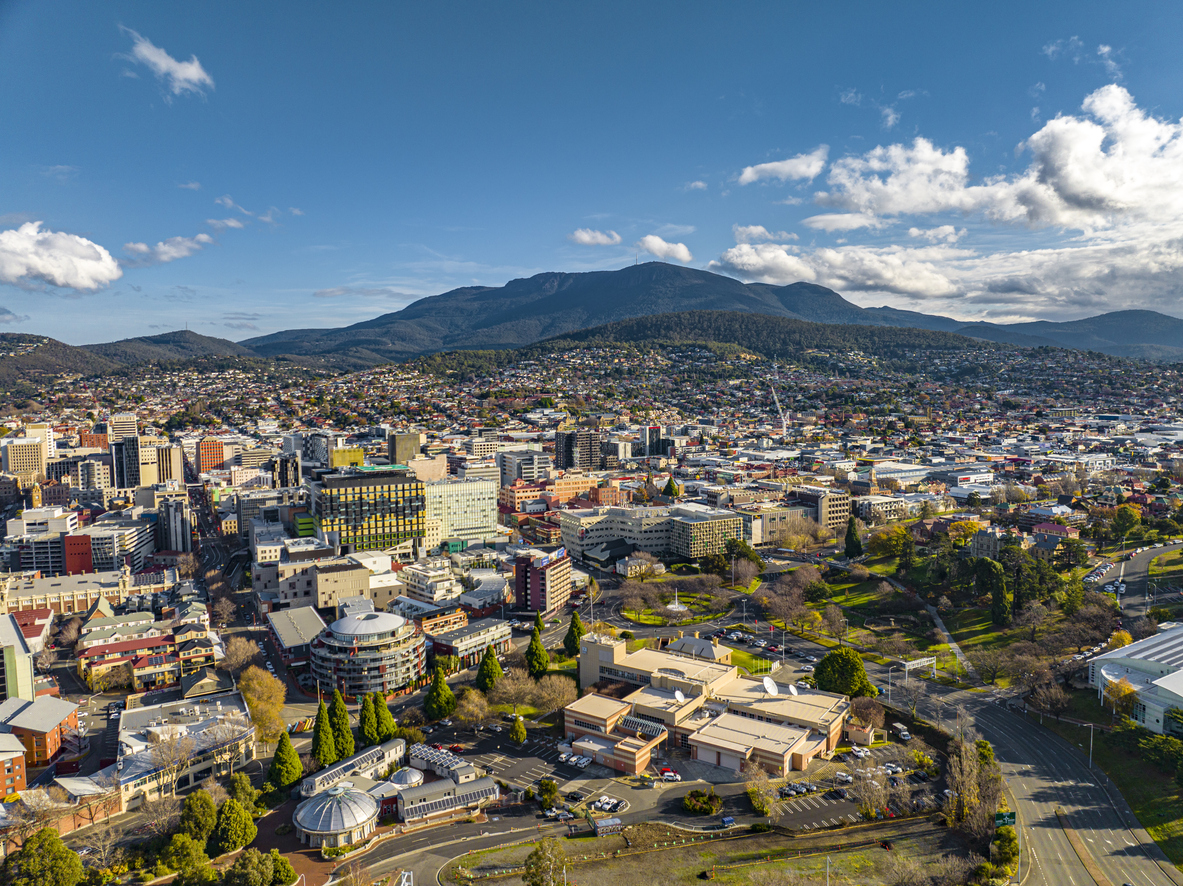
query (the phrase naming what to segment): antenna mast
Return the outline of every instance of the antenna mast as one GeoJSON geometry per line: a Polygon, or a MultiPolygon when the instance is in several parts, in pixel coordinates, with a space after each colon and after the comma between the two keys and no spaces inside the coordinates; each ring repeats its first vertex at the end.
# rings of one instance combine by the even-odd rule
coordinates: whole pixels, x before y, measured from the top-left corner
{"type": "MultiPolygon", "coordinates": [[[[770,389],[781,421],[782,429],[782,437],[787,439],[787,422],[773,383],[770,382],[770,389]]],[[[774,379],[776,378],[777,372],[776,364],[774,362],[774,379]]]]}

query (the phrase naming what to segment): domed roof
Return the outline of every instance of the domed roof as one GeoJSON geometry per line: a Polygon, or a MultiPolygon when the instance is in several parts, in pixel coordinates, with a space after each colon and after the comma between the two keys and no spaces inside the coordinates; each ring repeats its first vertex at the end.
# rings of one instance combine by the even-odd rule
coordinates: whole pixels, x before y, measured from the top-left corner
{"type": "Polygon", "coordinates": [[[295,812],[295,823],[305,831],[319,833],[343,833],[364,826],[377,817],[379,810],[377,801],[368,794],[342,785],[338,785],[303,802],[295,812]]]}
{"type": "Polygon", "coordinates": [[[343,636],[360,636],[395,632],[406,624],[406,619],[393,613],[381,612],[365,612],[346,616],[332,623],[330,630],[335,634],[343,636]]]}
{"type": "Polygon", "coordinates": [[[399,787],[411,787],[416,786],[422,783],[424,779],[423,773],[419,770],[409,767],[405,767],[396,771],[390,778],[390,782],[399,787]]]}

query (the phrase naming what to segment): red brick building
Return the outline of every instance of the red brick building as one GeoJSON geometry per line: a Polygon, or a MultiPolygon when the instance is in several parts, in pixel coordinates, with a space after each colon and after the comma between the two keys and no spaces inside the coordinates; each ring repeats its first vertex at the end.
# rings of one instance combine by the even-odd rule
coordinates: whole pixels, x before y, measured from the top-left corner
{"type": "Polygon", "coordinates": [[[23,744],[16,736],[9,734],[0,734],[0,766],[3,770],[3,783],[0,787],[0,795],[6,796],[23,791],[26,787],[25,766],[25,748],[23,744]]]}
{"type": "Polygon", "coordinates": [[[0,730],[16,737],[23,746],[28,764],[35,767],[45,766],[57,756],[68,739],[78,729],[77,705],[49,695],[39,697],[33,701],[17,698],[9,699],[0,704],[0,730]]]}

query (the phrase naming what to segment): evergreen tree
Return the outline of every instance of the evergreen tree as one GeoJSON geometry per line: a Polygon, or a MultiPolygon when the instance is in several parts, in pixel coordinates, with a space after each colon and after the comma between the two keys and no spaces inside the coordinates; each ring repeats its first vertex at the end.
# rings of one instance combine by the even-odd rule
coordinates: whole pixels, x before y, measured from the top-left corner
{"type": "Polygon", "coordinates": [[[313,756],[322,768],[332,765],[340,759],[336,747],[335,741],[326,706],[322,699],[319,705],[313,732],[312,749],[313,756]]]}
{"type": "Polygon", "coordinates": [[[864,696],[874,697],[879,693],[867,676],[864,663],[858,653],[853,648],[845,647],[827,653],[815,668],[814,676],[818,689],[848,696],[852,698],[864,696]]]}
{"type": "Polygon", "coordinates": [[[492,646],[488,645],[481,660],[474,684],[476,688],[487,694],[493,690],[497,682],[503,675],[503,670],[492,646]]]}
{"type": "Polygon", "coordinates": [[[279,789],[287,788],[300,779],[303,774],[303,768],[298,755],[293,746],[286,730],[281,735],[268,772],[267,782],[279,789]]]}
{"type": "Polygon", "coordinates": [[[563,642],[564,648],[568,655],[574,657],[579,653],[579,646],[580,640],[587,632],[578,612],[573,610],[568,631],[565,636],[563,642]]]}
{"type": "Polygon", "coordinates": [[[373,701],[377,722],[379,742],[385,742],[395,737],[397,725],[385,700],[380,693],[376,692],[373,695],[373,701]]]}
{"type": "Polygon", "coordinates": [[[681,493],[681,489],[671,475],[662,491],[663,496],[670,498],[677,498],[681,493]]]}
{"type": "Polygon", "coordinates": [[[976,565],[975,583],[976,593],[980,596],[988,595],[991,599],[991,616],[994,623],[1001,626],[1010,623],[1011,608],[1007,593],[1005,575],[1002,564],[988,558],[981,558],[976,565]]]}
{"type": "Polygon", "coordinates": [[[355,744],[353,732],[350,724],[348,710],[339,690],[335,690],[333,700],[329,709],[329,722],[332,728],[333,736],[337,754],[339,760],[351,757],[355,752],[355,744]]]}
{"type": "Polygon", "coordinates": [[[533,628],[533,630],[540,634],[545,631],[545,623],[544,623],[541,611],[537,611],[533,628]]]}
{"type": "Polygon", "coordinates": [[[432,683],[426,695],[424,703],[424,711],[429,721],[436,721],[447,717],[456,709],[457,701],[451,688],[446,682],[442,668],[437,667],[434,673],[432,683]]]}
{"type": "Polygon", "coordinates": [[[252,848],[246,850],[237,858],[224,875],[223,886],[271,886],[274,875],[274,868],[272,856],[252,848]]]}
{"type": "Polygon", "coordinates": [[[30,836],[19,849],[8,857],[3,868],[3,882],[12,886],[75,886],[85,879],[85,872],[79,856],[66,846],[55,829],[47,827],[30,836]]]}
{"type": "Polygon", "coordinates": [[[904,575],[916,564],[916,553],[915,542],[910,533],[903,541],[900,547],[897,565],[897,571],[900,575],[904,575]]]}
{"type": "Polygon", "coordinates": [[[525,660],[529,674],[536,680],[540,679],[550,668],[550,658],[542,643],[540,633],[536,628],[532,635],[531,640],[525,655],[525,660]]]}
{"type": "Polygon", "coordinates": [[[188,835],[198,844],[204,846],[214,828],[217,817],[217,808],[209,793],[202,788],[187,796],[183,802],[179,822],[180,832],[188,835]]]}
{"type": "Polygon", "coordinates": [[[178,833],[173,835],[161,858],[167,866],[176,871],[187,871],[208,866],[209,859],[204,850],[205,842],[195,840],[186,833],[178,833]]]}
{"type": "Polygon", "coordinates": [[[863,546],[858,533],[855,517],[851,516],[848,520],[847,528],[845,538],[845,555],[848,559],[852,559],[862,555],[863,551],[863,546]]]}
{"type": "Polygon", "coordinates": [[[359,715],[359,733],[363,746],[367,747],[379,744],[379,738],[377,720],[373,699],[370,695],[365,695],[363,700],[359,715]]]}
{"type": "Polygon", "coordinates": [[[297,878],[294,869],[288,860],[275,849],[270,849],[273,872],[271,886],[291,886],[297,878]]]}
{"type": "Polygon", "coordinates": [[[218,813],[217,822],[211,838],[211,844],[216,854],[220,855],[246,846],[254,840],[257,834],[257,829],[249,812],[233,798],[229,798],[223,804],[218,813]]]}
{"type": "Polygon", "coordinates": [[[524,724],[524,720],[520,717],[515,717],[509,733],[510,740],[520,744],[524,743],[527,737],[527,733],[524,724]]]}

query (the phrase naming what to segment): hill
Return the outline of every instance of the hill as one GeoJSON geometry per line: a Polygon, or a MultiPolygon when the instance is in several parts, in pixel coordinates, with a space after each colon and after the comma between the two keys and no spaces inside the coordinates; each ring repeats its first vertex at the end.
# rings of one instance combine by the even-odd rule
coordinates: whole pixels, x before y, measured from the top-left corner
{"type": "Polygon", "coordinates": [[[180,330],[156,335],[131,338],[109,343],[82,345],[84,349],[99,356],[123,365],[133,365],[152,362],[173,362],[203,357],[220,356],[248,357],[257,356],[250,348],[225,339],[206,336],[187,330],[180,330]]]}
{"type": "Polygon", "coordinates": [[[612,344],[626,344],[637,347],[686,344],[728,346],[771,359],[801,362],[854,351],[893,361],[916,361],[919,355],[981,347],[983,342],[948,332],[910,328],[877,328],[852,324],[823,324],[782,317],[771,317],[738,312],[690,311],[634,318],[579,331],[518,349],[455,351],[425,356],[415,361],[417,368],[439,375],[485,375],[502,366],[578,348],[612,344]]]}
{"type": "Polygon", "coordinates": [[[0,390],[14,398],[34,396],[42,380],[49,380],[61,375],[91,376],[119,369],[119,364],[85,349],[69,345],[48,337],[18,333],[0,333],[0,390]]]}

